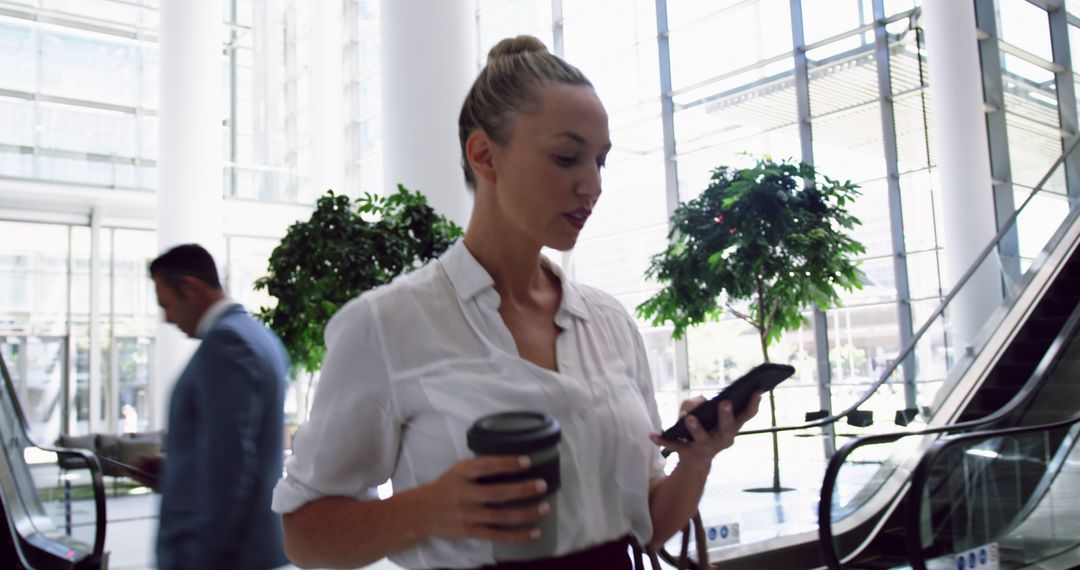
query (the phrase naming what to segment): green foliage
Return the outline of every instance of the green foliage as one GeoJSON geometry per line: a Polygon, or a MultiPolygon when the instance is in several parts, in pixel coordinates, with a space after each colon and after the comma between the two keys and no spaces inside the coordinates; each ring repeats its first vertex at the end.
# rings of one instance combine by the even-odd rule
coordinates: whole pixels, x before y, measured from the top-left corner
{"type": "Polygon", "coordinates": [[[266,289],[278,302],[274,308],[261,308],[257,316],[279,335],[295,365],[309,372],[319,370],[325,353],[323,333],[328,320],[342,305],[365,291],[387,283],[400,274],[405,273],[440,255],[463,233],[460,227],[433,210],[420,192],[410,192],[399,184],[397,193],[384,197],[366,193],[353,203],[348,196],[336,195],[331,190],[318,199],[315,211],[307,221],[294,223],[271,255],[267,274],[255,282],[256,290],[266,289]]]}
{"type": "Polygon", "coordinates": [[[713,170],[709,186],[698,198],[679,205],[673,215],[673,227],[666,250],[652,257],[646,276],[661,283],[664,288],[636,308],[639,315],[657,325],[673,323],[675,338],[681,338],[688,327],[719,318],[726,308],[755,327],[759,333],[764,358],[768,361],[767,346],[785,331],[798,328],[804,321],[800,311],[812,304],[824,309],[840,304],[839,291],[861,288],[863,274],[850,258],[866,250],[847,233],[860,223],[846,208],[860,193],[851,182],[842,183],[819,174],[810,164],[759,159],[754,167],[740,170],[723,167],[713,170]],[[733,305],[748,300],[748,312],[738,311],[733,305]]]}

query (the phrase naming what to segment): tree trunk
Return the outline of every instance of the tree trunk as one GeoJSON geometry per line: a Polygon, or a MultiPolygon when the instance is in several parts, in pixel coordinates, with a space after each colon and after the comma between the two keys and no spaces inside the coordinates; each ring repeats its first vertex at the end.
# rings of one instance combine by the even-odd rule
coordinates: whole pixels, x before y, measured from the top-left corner
{"type": "MultiPolygon", "coordinates": [[[[773,476],[772,491],[777,494],[783,490],[780,485],[779,464],[779,456],[778,433],[774,431],[771,434],[771,439],[773,454],[773,476]]],[[[769,362],[767,335],[768,331],[763,327],[759,331],[759,335],[764,361],[769,362]]],[[[769,401],[771,424],[773,428],[777,427],[776,411],[774,394],[771,389],[768,394],[769,396],[769,401]]]]}

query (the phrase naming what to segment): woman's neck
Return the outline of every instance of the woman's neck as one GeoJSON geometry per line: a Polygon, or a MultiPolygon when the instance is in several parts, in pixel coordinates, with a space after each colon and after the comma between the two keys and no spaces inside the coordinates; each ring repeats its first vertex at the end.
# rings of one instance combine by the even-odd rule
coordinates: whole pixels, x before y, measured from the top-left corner
{"type": "Polygon", "coordinates": [[[463,239],[465,245],[476,260],[480,263],[493,279],[495,287],[504,303],[530,304],[535,302],[538,294],[542,296],[555,286],[552,279],[540,263],[540,245],[523,243],[508,236],[483,231],[470,224],[463,239]]]}

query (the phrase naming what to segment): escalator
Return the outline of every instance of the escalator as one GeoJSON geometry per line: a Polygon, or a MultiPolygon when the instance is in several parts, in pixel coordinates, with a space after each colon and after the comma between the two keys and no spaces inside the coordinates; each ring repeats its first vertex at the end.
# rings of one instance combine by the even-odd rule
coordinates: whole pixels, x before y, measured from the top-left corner
{"type": "Polygon", "coordinates": [[[104,551],[106,522],[104,490],[100,465],[93,454],[84,450],[41,447],[33,443],[6,365],[0,355],[0,373],[3,385],[0,389],[0,438],[3,448],[0,458],[0,501],[2,508],[2,523],[0,527],[0,568],[51,570],[67,569],[90,570],[107,568],[107,555],[104,551]]]}
{"type": "MultiPolygon", "coordinates": [[[[1080,308],[1074,303],[1073,312],[1022,387],[999,410],[979,419],[908,433],[871,436],[853,441],[834,457],[821,492],[821,543],[826,562],[830,568],[893,568],[916,564],[916,553],[934,560],[934,567],[957,563],[950,556],[962,553],[986,556],[991,545],[999,568],[1021,568],[1031,563],[1036,554],[1017,556],[1004,549],[998,553],[996,540],[1036,512],[1032,507],[1053,488],[1058,493],[1080,493],[1080,479],[1053,481],[1062,468],[1076,468],[1077,460],[1068,458],[1075,446],[1076,411],[1080,409],[1080,383],[1075,381],[1080,361],[1080,308]],[[929,441],[927,451],[910,455],[918,461],[913,465],[897,462],[879,471],[878,484],[845,495],[839,482],[843,471],[859,463],[859,457],[874,455],[874,448],[917,449],[929,441]],[[878,504],[878,516],[867,516],[867,506],[878,504]]],[[[1071,512],[1061,516],[1064,525],[1080,522],[1080,503],[1071,512]]],[[[1056,540],[1057,555],[1068,551],[1056,540]]],[[[1074,549],[1080,541],[1074,533],[1074,549]]],[[[1032,552],[1046,551],[1032,547],[1032,552]]]]}
{"type": "Polygon", "coordinates": [[[752,431],[747,435],[789,432],[808,438],[818,429],[822,438],[841,418],[849,418],[861,408],[872,407],[885,383],[920,376],[916,420],[898,412],[896,423],[906,429],[856,437],[831,458],[818,502],[804,506],[819,511],[818,523],[813,530],[802,529],[750,544],[710,549],[710,558],[716,566],[727,568],[881,568],[908,567],[910,540],[906,500],[912,473],[923,454],[941,438],[967,432],[1000,429],[1059,421],[1079,408],[1078,388],[1065,381],[1051,381],[1053,365],[1065,352],[1065,336],[1080,303],[1080,212],[1064,187],[1064,159],[1076,153],[1080,137],[1074,137],[1065,145],[1066,151],[1021,204],[970,269],[876,381],[863,395],[841,412],[805,424],[752,431]],[[946,337],[965,291],[985,287],[988,270],[1002,289],[1002,304],[986,316],[980,333],[964,346],[949,346],[948,368],[936,381],[925,381],[924,357],[936,337],[946,337]],[[1055,231],[1035,245],[1032,232],[1022,233],[1018,228],[1048,223],[1024,209],[1032,200],[1048,198],[1063,204],[1055,231]]]}
{"type": "MultiPolygon", "coordinates": [[[[908,557],[912,567],[918,570],[961,567],[973,570],[992,562],[999,568],[1075,568],[1080,565],[1080,453],[1080,413],[1065,420],[1041,425],[977,432],[945,438],[935,443],[920,462],[913,475],[910,496],[918,498],[907,510],[908,557]]],[[[1080,356],[1073,354],[1074,363],[1080,356]]]]}

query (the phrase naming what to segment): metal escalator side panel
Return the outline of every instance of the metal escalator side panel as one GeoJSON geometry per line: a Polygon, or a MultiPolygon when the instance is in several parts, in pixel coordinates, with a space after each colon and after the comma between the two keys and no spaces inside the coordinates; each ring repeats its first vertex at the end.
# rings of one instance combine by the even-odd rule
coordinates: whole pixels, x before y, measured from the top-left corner
{"type": "MultiPolygon", "coordinates": [[[[883,543],[894,551],[896,545],[867,533],[868,521],[878,523],[871,529],[874,534],[882,528],[886,518],[895,516],[896,520],[887,523],[889,528],[906,526],[905,537],[919,537],[909,517],[911,507],[922,507],[933,500],[942,509],[950,509],[953,493],[945,488],[950,482],[948,475],[937,477],[933,491],[925,487],[928,476],[925,456],[941,445],[940,436],[1026,423],[1023,418],[1044,405],[1056,409],[1056,419],[1060,420],[1065,409],[1070,413],[1080,408],[1080,387],[1074,380],[1080,368],[1080,307],[1075,307],[1022,387],[1003,408],[980,420],[908,433],[881,434],[859,438],[845,445],[834,457],[827,471],[820,504],[819,531],[824,557],[833,569],[840,567],[841,563],[856,560],[861,549],[881,550],[883,543]],[[890,495],[896,488],[900,494],[887,507],[896,513],[879,516],[882,502],[864,501],[855,505],[856,514],[848,520],[839,520],[832,515],[834,489],[841,466],[848,462],[853,451],[877,445],[909,440],[920,436],[922,441],[918,449],[911,453],[905,466],[895,470],[897,474],[891,489],[882,488],[890,495]],[[908,480],[924,482],[912,492],[907,492],[905,484],[908,480]],[[1063,397],[1063,392],[1048,391],[1046,386],[1058,386],[1068,389],[1068,398],[1063,397]],[[895,509],[902,501],[908,501],[908,516],[895,509]],[[858,509],[867,511],[859,515],[858,509]]],[[[1028,476],[1017,480],[1023,481],[1024,497],[1032,496],[1030,490],[1038,484],[1040,473],[1032,475],[1028,469],[1028,476]]],[[[1017,500],[1013,506],[1001,504],[997,514],[1001,520],[1008,520],[1007,513],[1019,511],[1024,501],[1017,500]]],[[[877,490],[875,485],[868,485],[863,491],[871,494],[877,490]]],[[[1061,442],[1056,440],[1048,443],[1056,447],[1061,442]]],[[[997,451],[984,448],[984,454],[997,451]]]]}
{"type": "Polygon", "coordinates": [[[20,546],[21,538],[19,534],[11,512],[7,505],[9,495],[6,484],[2,474],[8,471],[5,453],[0,453],[0,507],[2,507],[3,523],[4,527],[0,531],[4,534],[0,541],[0,560],[6,567],[17,568],[33,568],[23,554],[20,546]]]}
{"type": "Polygon", "coordinates": [[[1013,560],[1020,557],[1029,562],[1051,555],[1059,555],[1078,546],[1076,537],[1080,536],[1080,503],[1075,502],[1080,488],[1080,457],[1076,443],[1080,429],[1080,387],[1075,380],[1080,371],[1080,309],[1075,309],[1033,376],[1039,377],[1038,388],[1005,428],[947,438],[936,444],[916,469],[912,483],[919,500],[907,520],[908,533],[919,536],[918,544],[909,549],[909,557],[913,565],[925,564],[927,558],[938,557],[974,546],[974,542],[993,543],[1000,548],[1000,556],[1013,560]],[[968,500],[944,504],[925,488],[935,485],[950,484],[959,488],[963,497],[969,497],[971,488],[1007,487],[1013,496],[1003,492],[985,493],[984,504],[968,500]],[[1057,552],[1046,552],[1054,543],[1053,531],[1068,524],[1055,524],[1048,529],[1040,526],[1041,521],[1054,518],[1053,508],[1047,509],[1047,500],[1054,497],[1052,504],[1070,506],[1071,525],[1064,543],[1057,542],[1057,552]],[[971,538],[970,526],[954,522],[959,512],[970,517],[977,512],[986,527],[979,538],[971,538]],[[967,530],[966,541],[957,545],[953,536],[959,527],[967,530]],[[946,539],[938,535],[945,523],[935,524],[938,520],[950,522],[951,529],[946,539]],[[1040,536],[1042,552],[1033,552],[1038,545],[1032,545],[1030,536],[1040,536]],[[980,457],[985,465],[975,465],[980,457]]]}
{"type": "Polygon", "coordinates": [[[1074,567],[1080,563],[1080,459],[1080,413],[1069,419],[1050,424],[993,430],[944,438],[931,449],[917,467],[911,488],[920,500],[907,516],[907,532],[920,538],[910,542],[908,556],[914,569],[926,568],[931,560],[938,565],[948,562],[950,558],[981,546],[994,545],[1005,566],[1043,565],[1046,559],[1063,558],[1073,561],[1064,566],[1057,564],[1045,567],[1074,567]],[[939,484],[945,479],[957,489],[959,498],[946,505],[926,490],[932,485],[939,484]]]}
{"type": "MultiPolygon", "coordinates": [[[[4,363],[0,354],[0,435],[0,492],[4,500],[4,515],[20,560],[31,568],[49,569],[53,568],[98,567],[103,559],[100,549],[104,542],[104,499],[99,465],[89,452],[39,448],[30,441],[17,399],[4,363]],[[42,488],[38,482],[51,482],[69,491],[70,478],[73,470],[61,466],[60,456],[78,458],[88,471],[94,499],[94,545],[87,545],[69,536],[71,525],[60,529],[50,516],[42,501],[43,493],[51,492],[50,488],[42,488]]],[[[69,507],[73,504],[66,495],[64,507],[69,507]]],[[[79,465],[69,459],[67,466],[79,465]]]]}

